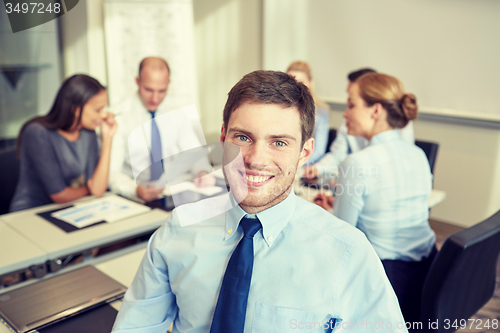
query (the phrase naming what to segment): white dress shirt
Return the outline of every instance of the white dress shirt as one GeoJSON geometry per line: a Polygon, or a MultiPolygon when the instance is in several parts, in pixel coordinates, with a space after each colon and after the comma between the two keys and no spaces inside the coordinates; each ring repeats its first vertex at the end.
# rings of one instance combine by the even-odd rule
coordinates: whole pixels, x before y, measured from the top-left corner
{"type": "MultiPolygon", "coordinates": [[[[279,333],[284,332],[330,332],[325,325],[332,317],[339,324],[335,331],[370,332],[406,332],[396,296],[387,278],[380,260],[363,234],[357,229],[335,217],[318,206],[297,197],[292,191],[284,201],[255,215],[263,226],[254,237],[254,264],[245,322],[245,332],[279,333]]],[[[243,235],[239,222],[247,213],[238,205],[231,204],[235,200],[229,194],[227,199],[229,208],[226,212],[200,222],[183,227],[177,212],[181,207],[192,212],[191,203],[177,208],[161,228],[157,230],[148,243],[147,251],[132,284],[126,293],[112,332],[164,333],[173,321],[173,332],[209,332],[222,281],[230,257],[243,235]]],[[[216,197],[203,200],[207,207],[220,206],[216,197]]]]}
{"type": "MultiPolygon", "coordinates": [[[[112,146],[109,179],[110,188],[114,192],[129,197],[135,197],[138,183],[149,182],[150,176],[148,167],[151,163],[149,154],[151,133],[151,124],[152,118],[151,113],[145,108],[140,99],[137,92],[113,107],[118,125],[117,132],[114,137],[112,146]]],[[[164,159],[168,157],[206,144],[204,138],[201,143],[186,112],[196,112],[195,107],[186,107],[179,112],[166,105],[166,100],[157,108],[155,116],[162,142],[162,155],[164,159]]],[[[210,173],[211,168],[207,159],[190,166],[190,171],[194,177],[199,171],[205,170],[210,173]]],[[[202,132],[201,125],[198,131],[202,132]]]]}
{"type": "Polygon", "coordinates": [[[342,164],[339,170],[339,177],[336,188],[336,195],[334,203],[334,215],[358,228],[365,233],[368,239],[381,259],[412,261],[418,261],[429,255],[435,243],[435,233],[430,227],[428,221],[429,212],[428,199],[432,190],[432,176],[426,155],[420,148],[401,139],[399,134],[395,129],[377,134],[371,139],[369,146],[360,151],[349,155],[342,164]]]}

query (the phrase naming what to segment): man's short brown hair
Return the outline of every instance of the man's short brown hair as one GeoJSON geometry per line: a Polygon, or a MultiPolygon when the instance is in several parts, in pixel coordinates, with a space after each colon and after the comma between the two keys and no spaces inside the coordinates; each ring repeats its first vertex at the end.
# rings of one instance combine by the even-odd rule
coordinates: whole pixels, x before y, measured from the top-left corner
{"type": "Polygon", "coordinates": [[[303,84],[296,81],[294,77],[283,72],[258,70],[245,75],[229,92],[227,101],[224,108],[223,115],[224,126],[227,133],[229,120],[232,112],[245,103],[268,104],[277,104],[287,108],[290,107],[296,107],[300,115],[302,140],[301,147],[304,145],[305,141],[312,137],[315,124],[315,106],[313,98],[308,88],[303,84]]]}

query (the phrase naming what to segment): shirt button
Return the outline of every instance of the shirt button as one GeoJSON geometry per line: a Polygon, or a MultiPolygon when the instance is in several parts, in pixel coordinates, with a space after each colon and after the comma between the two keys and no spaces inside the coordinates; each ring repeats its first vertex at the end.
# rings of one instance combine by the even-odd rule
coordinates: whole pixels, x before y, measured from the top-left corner
{"type": "Polygon", "coordinates": [[[227,231],[227,235],[228,233],[229,235],[232,233],[232,229],[228,229],[227,231]]]}
{"type": "Polygon", "coordinates": [[[272,242],[273,241],[273,237],[271,236],[269,236],[268,239],[269,242],[272,242]]]}

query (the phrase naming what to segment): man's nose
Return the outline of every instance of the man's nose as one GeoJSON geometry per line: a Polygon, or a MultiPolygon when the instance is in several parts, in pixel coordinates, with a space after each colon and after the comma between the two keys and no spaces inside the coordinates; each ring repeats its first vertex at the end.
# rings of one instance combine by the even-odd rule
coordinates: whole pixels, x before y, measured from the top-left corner
{"type": "Polygon", "coordinates": [[[244,157],[245,164],[252,169],[261,170],[268,166],[269,162],[268,163],[269,157],[266,144],[262,143],[256,143],[251,146],[247,148],[244,157]]]}
{"type": "Polygon", "coordinates": [[[152,98],[152,100],[154,103],[158,103],[160,99],[160,93],[154,92],[152,98]]]}

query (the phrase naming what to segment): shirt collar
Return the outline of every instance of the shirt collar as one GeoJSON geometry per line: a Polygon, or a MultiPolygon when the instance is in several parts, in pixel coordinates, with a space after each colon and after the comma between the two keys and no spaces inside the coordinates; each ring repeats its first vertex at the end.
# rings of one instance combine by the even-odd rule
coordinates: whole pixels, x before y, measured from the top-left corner
{"type": "MultiPolygon", "coordinates": [[[[152,117],[152,113],[145,107],[141,100],[139,95],[139,91],[136,92],[136,97],[137,107],[141,109],[138,110],[143,110],[150,118],[152,117]]],[[[155,111],[155,116],[157,116],[161,114],[160,110],[160,106],[162,105],[164,101],[162,101],[155,111]]]]}
{"type": "Polygon", "coordinates": [[[296,196],[292,188],[292,190],[286,199],[276,205],[256,214],[247,214],[239,205],[235,204],[235,200],[231,193],[231,199],[234,207],[226,213],[226,219],[225,240],[230,239],[235,234],[238,228],[240,220],[245,216],[249,217],[256,216],[262,224],[262,235],[268,246],[272,246],[279,234],[291,219],[294,213],[296,204],[296,196]]]}
{"type": "Polygon", "coordinates": [[[375,145],[381,143],[392,141],[399,140],[401,139],[400,135],[396,129],[392,129],[394,130],[388,130],[377,134],[371,138],[369,145],[375,145]]]}

